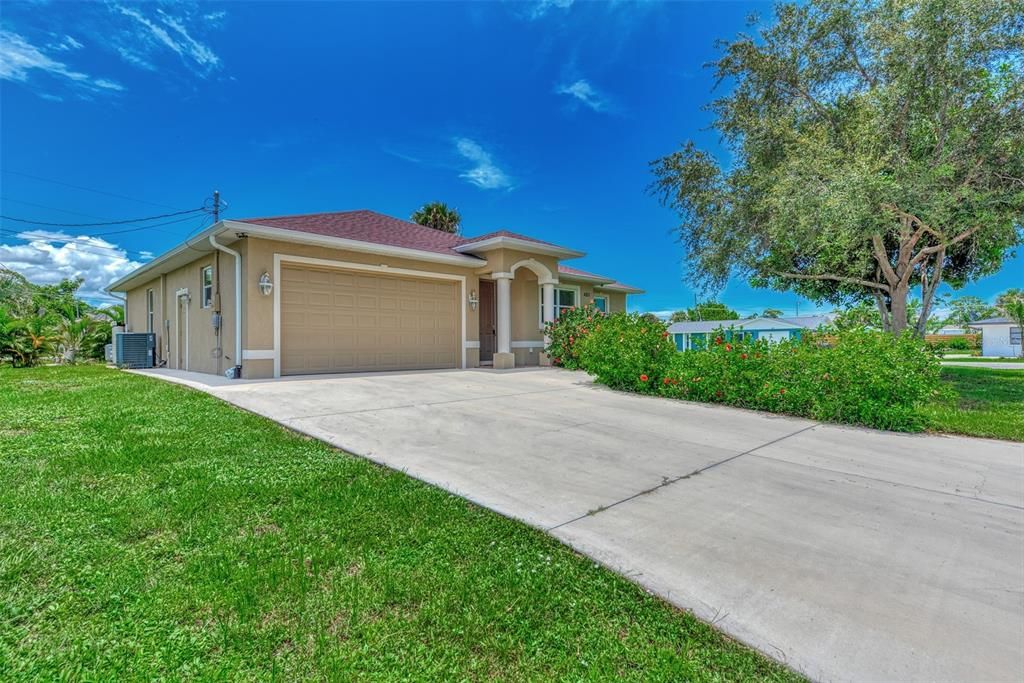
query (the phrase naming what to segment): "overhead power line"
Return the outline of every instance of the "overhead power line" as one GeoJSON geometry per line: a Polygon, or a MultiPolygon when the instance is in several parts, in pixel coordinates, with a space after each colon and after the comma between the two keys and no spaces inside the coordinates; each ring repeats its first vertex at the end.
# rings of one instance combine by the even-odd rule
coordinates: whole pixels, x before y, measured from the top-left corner
{"type": "MultiPolygon", "coordinates": [[[[177,224],[193,220],[198,216],[194,215],[188,215],[173,220],[136,227],[117,230],[93,233],[79,234],[75,236],[82,237],[100,237],[150,230],[155,230],[169,234],[176,234],[171,231],[157,229],[165,226],[177,224]]],[[[26,230],[23,234],[32,234],[33,230],[26,230]]],[[[206,216],[203,216],[204,221],[206,216]]]]}
{"type": "Polygon", "coordinates": [[[145,222],[165,218],[189,214],[193,214],[207,211],[202,206],[194,209],[140,218],[90,223],[62,223],[46,222],[3,215],[0,215],[2,219],[42,226],[53,227],[93,227],[111,225],[121,225],[145,222]]]}
{"type": "Polygon", "coordinates": [[[172,210],[177,210],[181,207],[176,207],[140,199],[120,194],[73,184],[61,181],[30,174],[12,170],[4,169],[2,172],[6,174],[15,175],[39,181],[46,182],[71,188],[126,200],[172,210]]]}

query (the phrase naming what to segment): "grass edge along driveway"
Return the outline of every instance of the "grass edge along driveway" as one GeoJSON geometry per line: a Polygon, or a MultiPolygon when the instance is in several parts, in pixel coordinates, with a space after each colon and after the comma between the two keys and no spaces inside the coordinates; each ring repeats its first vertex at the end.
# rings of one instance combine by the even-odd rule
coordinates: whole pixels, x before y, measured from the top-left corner
{"type": "Polygon", "coordinates": [[[939,433],[959,434],[968,436],[996,438],[1014,441],[1024,441],[1024,420],[1020,419],[1024,401],[1024,371],[990,369],[979,363],[977,367],[944,366],[941,370],[941,379],[946,393],[920,409],[928,422],[929,430],[939,433]]]}
{"type": "Polygon", "coordinates": [[[0,609],[0,668],[10,680],[65,678],[417,679],[600,680],[798,680],[798,676],[539,532],[428,485],[299,435],[202,393],[160,381],[94,366],[0,371],[0,609]]]}

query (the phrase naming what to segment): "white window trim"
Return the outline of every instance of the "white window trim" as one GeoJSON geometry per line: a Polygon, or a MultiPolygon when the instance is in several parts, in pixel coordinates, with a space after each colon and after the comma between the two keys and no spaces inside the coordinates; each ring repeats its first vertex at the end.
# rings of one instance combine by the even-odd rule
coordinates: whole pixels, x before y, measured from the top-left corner
{"type": "Polygon", "coordinates": [[[467,366],[467,305],[466,276],[393,267],[383,264],[377,265],[298,256],[279,253],[274,253],[274,272],[273,281],[278,284],[273,289],[273,346],[274,378],[281,377],[281,272],[282,263],[294,263],[350,270],[400,275],[408,275],[432,279],[452,280],[460,283],[461,315],[461,366],[464,370],[467,366]]]}
{"type": "MultiPolygon", "coordinates": [[[[560,284],[558,285],[553,285],[554,291],[554,308],[556,320],[558,316],[557,311],[559,310],[558,299],[558,290],[574,292],[574,306],[579,307],[581,298],[581,287],[577,285],[560,284]]],[[[539,308],[538,311],[538,329],[544,330],[543,311],[543,286],[538,285],[539,308]]]]}
{"type": "Polygon", "coordinates": [[[200,300],[201,308],[211,308],[213,303],[213,265],[207,265],[200,268],[200,300]],[[210,283],[207,287],[205,275],[207,271],[210,273],[210,283]],[[209,299],[207,299],[207,288],[209,288],[209,299]]]}
{"type": "Polygon", "coordinates": [[[147,332],[151,333],[155,331],[154,327],[155,305],[154,289],[150,288],[146,290],[147,325],[147,332]]]}

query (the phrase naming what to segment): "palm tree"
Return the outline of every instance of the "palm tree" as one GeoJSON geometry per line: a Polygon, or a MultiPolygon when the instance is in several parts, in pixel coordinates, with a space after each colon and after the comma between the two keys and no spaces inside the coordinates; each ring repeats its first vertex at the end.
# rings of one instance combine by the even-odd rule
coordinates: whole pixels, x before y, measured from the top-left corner
{"type": "Polygon", "coordinates": [[[62,362],[69,363],[74,363],[81,352],[91,345],[97,331],[97,321],[88,316],[75,319],[63,318],[57,326],[56,345],[61,357],[62,362]]]}
{"type": "Polygon", "coordinates": [[[116,326],[123,326],[125,319],[124,306],[120,304],[116,304],[114,305],[106,306],[97,310],[99,314],[108,318],[111,325],[116,326]]]}
{"type": "Polygon", "coordinates": [[[418,224],[449,233],[458,234],[461,223],[461,217],[457,210],[449,207],[444,202],[431,202],[424,205],[412,214],[411,219],[418,224]]]}

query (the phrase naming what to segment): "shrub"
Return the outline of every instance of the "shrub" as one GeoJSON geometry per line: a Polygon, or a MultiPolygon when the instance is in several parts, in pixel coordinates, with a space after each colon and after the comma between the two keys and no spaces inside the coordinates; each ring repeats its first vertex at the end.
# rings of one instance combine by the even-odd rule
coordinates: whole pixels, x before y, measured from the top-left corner
{"type": "Polygon", "coordinates": [[[550,341],[545,351],[551,359],[553,364],[570,369],[580,369],[578,357],[578,345],[605,316],[593,306],[585,307],[574,307],[564,310],[555,321],[550,322],[545,324],[545,334],[550,341]]]}
{"type": "Polygon", "coordinates": [[[809,332],[803,340],[774,343],[737,339],[723,329],[709,338],[708,350],[676,352],[663,329],[637,317],[618,313],[605,319],[579,346],[579,361],[598,381],[613,388],[782,413],[815,419],[866,425],[882,429],[915,430],[924,426],[917,408],[936,394],[939,386],[939,364],[924,342],[908,334],[897,339],[886,333],[851,331],[830,337],[827,345],[809,332]]]}
{"type": "Polygon", "coordinates": [[[620,313],[605,316],[576,344],[577,359],[581,367],[597,377],[599,381],[613,388],[649,393],[656,392],[677,352],[669,336],[664,323],[639,314],[620,313]]]}

